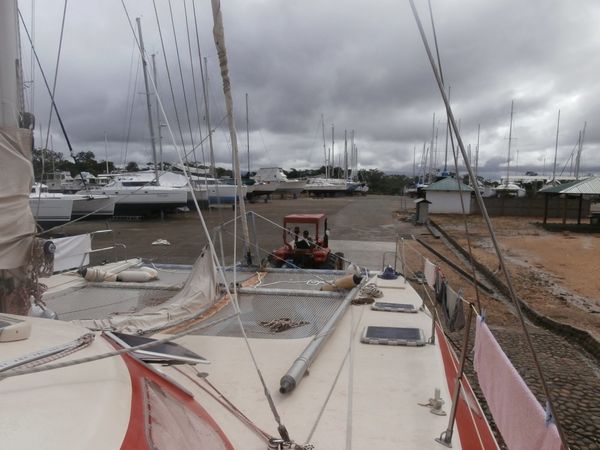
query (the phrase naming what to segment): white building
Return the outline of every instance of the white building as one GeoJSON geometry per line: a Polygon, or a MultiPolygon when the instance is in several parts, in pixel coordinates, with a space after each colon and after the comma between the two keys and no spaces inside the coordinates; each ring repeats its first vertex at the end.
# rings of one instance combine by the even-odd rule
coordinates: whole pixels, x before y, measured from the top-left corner
{"type": "Polygon", "coordinates": [[[461,203],[461,196],[462,196],[464,207],[464,213],[470,214],[472,187],[464,184],[452,177],[448,177],[427,186],[424,190],[426,194],[426,199],[431,203],[429,206],[429,213],[462,214],[463,210],[461,203]]]}

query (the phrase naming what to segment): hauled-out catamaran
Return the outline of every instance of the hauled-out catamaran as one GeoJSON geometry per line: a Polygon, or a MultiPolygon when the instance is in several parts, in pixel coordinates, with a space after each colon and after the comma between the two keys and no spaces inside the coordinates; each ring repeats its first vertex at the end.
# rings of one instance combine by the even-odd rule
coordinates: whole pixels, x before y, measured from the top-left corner
{"type": "MultiPolygon", "coordinates": [[[[122,449],[204,448],[300,449],[433,448],[495,449],[499,447],[469,384],[462,374],[466,351],[458,357],[449,346],[436,314],[428,309],[408,281],[401,241],[377,245],[355,242],[348,245],[356,252],[377,262],[392,254],[394,263],[381,272],[352,266],[346,271],[319,271],[267,268],[249,263],[260,261],[260,245],[250,239],[244,205],[239,202],[245,264],[224,269],[211,242],[192,267],[158,267],[160,273],[133,260],[81,271],[85,279],[68,273],[48,278],[44,301],[69,319],[69,304],[104,300],[106,308],[121,308],[121,314],[106,315],[103,311],[71,323],[7,314],[0,314],[0,385],[2,442],[7,448],[122,449]],[[138,304],[148,292],[161,293],[164,301],[148,306],[138,304]],[[182,346],[168,345],[176,339],[182,346]]],[[[52,247],[33,238],[34,230],[30,214],[22,207],[22,216],[4,221],[0,253],[3,311],[27,314],[30,294],[42,301],[37,277],[51,273],[52,247]]],[[[15,101],[2,123],[0,158],[23,174],[29,173],[30,130],[21,128],[15,101]]],[[[214,36],[220,60],[234,155],[234,172],[241,186],[220,4],[213,0],[214,36]]],[[[16,61],[16,2],[3,2],[1,14],[0,42],[9,42],[14,54],[2,60],[16,61]]],[[[20,182],[1,189],[0,204],[18,211],[32,182],[24,176],[20,182]]],[[[17,79],[3,70],[0,80],[0,92],[17,91],[17,79]]],[[[475,310],[467,304],[467,328],[475,310]]]]}

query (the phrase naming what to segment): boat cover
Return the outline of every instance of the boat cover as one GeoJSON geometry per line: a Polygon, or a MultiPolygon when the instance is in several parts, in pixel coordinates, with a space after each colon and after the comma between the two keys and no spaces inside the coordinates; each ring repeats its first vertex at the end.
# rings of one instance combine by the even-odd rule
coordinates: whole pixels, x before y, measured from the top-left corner
{"type": "Polygon", "coordinates": [[[33,180],[33,170],[31,160],[32,136],[31,130],[11,127],[0,127],[0,230],[0,269],[13,269],[27,265],[31,252],[31,247],[35,230],[35,222],[29,204],[29,195],[33,180]]]}

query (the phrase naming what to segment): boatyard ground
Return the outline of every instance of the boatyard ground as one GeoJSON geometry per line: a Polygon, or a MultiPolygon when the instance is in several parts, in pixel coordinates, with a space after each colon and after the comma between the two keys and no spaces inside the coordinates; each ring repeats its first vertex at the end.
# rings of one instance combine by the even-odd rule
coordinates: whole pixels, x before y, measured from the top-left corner
{"type": "MultiPolygon", "coordinates": [[[[600,334],[600,234],[544,231],[538,224],[543,218],[500,217],[492,219],[519,297],[541,316],[587,331],[598,341],[600,334]]],[[[446,238],[433,236],[427,227],[414,225],[411,220],[414,211],[413,202],[401,196],[370,196],[363,197],[275,199],[269,202],[246,205],[257,214],[250,222],[251,236],[255,230],[263,253],[275,248],[282,243],[282,231],[274,224],[281,224],[284,215],[294,213],[324,213],[328,215],[332,241],[356,240],[374,242],[394,241],[398,235],[403,236],[408,273],[422,271],[422,256],[426,257],[440,265],[454,290],[462,289],[466,299],[477,302],[477,294],[470,281],[439,257],[412,238],[421,239],[446,259],[470,273],[468,261],[449,246],[446,238]]],[[[526,321],[571,447],[577,449],[600,449],[600,404],[597,399],[600,391],[600,361],[571,338],[526,321]]],[[[63,231],[68,235],[110,227],[115,235],[100,235],[95,240],[94,247],[108,246],[114,241],[125,244],[126,250],[118,250],[118,257],[141,257],[148,261],[167,263],[192,264],[207,241],[203,228],[195,212],[171,215],[164,220],[157,219],[138,221],[82,222],[66,227],[63,231]],[[151,245],[158,239],[167,240],[170,245],[151,245]]],[[[479,301],[486,312],[487,322],[509,357],[542,403],[544,399],[533,361],[524,339],[512,303],[478,272],[477,278],[487,287],[479,290],[479,301]]],[[[503,281],[489,236],[480,217],[468,216],[472,256],[503,281]]],[[[468,249],[463,216],[431,215],[433,219],[451,239],[468,249]]],[[[224,207],[203,211],[208,230],[233,218],[232,207],[224,207]]],[[[233,225],[223,228],[222,238],[215,241],[216,248],[231,257],[233,250],[233,225]]],[[[463,332],[450,333],[451,340],[460,345],[463,332]]],[[[377,269],[384,261],[357,261],[377,269]]],[[[414,285],[426,300],[429,294],[423,286],[414,285]]],[[[95,258],[113,259],[111,252],[95,258]]],[[[469,363],[470,380],[475,379],[469,363]]]]}

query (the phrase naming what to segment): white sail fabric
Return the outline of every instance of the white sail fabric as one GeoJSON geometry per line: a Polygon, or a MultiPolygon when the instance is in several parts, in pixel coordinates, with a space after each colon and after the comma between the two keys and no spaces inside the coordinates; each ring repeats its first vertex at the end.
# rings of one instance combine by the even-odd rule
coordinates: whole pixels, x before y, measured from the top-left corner
{"type": "Polygon", "coordinates": [[[101,330],[108,330],[129,333],[135,333],[161,329],[176,325],[181,322],[198,316],[214,304],[218,297],[216,272],[213,259],[206,248],[198,258],[183,288],[171,299],[159,305],[145,308],[135,313],[114,315],[106,319],[96,320],[79,320],[74,322],[87,328],[101,330]]]}
{"type": "Polygon", "coordinates": [[[29,204],[29,195],[33,180],[33,171],[31,161],[32,132],[27,129],[0,127],[0,230],[0,270],[17,268],[27,264],[31,253],[31,247],[35,230],[35,222],[29,204]]]}

